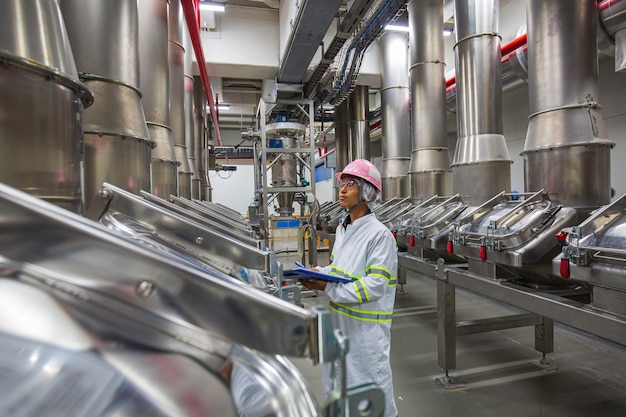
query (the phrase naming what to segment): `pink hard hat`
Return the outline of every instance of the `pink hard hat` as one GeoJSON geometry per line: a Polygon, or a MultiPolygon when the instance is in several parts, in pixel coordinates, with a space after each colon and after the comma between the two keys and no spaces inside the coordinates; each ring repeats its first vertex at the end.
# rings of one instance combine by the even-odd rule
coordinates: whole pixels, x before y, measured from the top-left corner
{"type": "Polygon", "coordinates": [[[382,190],[382,184],[381,175],[379,171],[373,163],[364,159],[356,159],[344,167],[343,171],[336,173],[335,175],[338,180],[344,175],[348,175],[363,179],[373,185],[377,190],[379,194],[382,190]]]}

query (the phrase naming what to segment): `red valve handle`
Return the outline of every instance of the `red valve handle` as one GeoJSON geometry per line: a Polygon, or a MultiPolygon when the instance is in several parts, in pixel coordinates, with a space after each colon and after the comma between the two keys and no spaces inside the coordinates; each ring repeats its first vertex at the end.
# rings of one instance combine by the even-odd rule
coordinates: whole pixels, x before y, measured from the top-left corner
{"type": "Polygon", "coordinates": [[[453,255],[454,253],[453,247],[453,243],[450,239],[447,243],[447,250],[448,254],[453,255]]]}
{"type": "Polygon", "coordinates": [[[484,246],[480,246],[480,258],[482,262],[485,262],[487,259],[487,250],[486,246],[482,245],[484,246]]]}
{"type": "Polygon", "coordinates": [[[561,259],[560,264],[560,274],[562,278],[566,280],[570,278],[570,263],[568,259],[561,259]]]}
{"type": "Polygon", "coordinates": [[[415,245],[415,238],[414,236],[410,236],[409,242],[411,247],[414,247],[415,245]]]}
{"type": "Polygon", "coordinates": [[[397,233],[396,231],[392,231],[392,236],[395,237],[393,238],[397,240],[397,233]]]}
{"type": "Polygon", "coordinates": [[[565,241],[567,237],[568,233],[563,231],[560,231],[560,232],[556,234],[556,237],[559,242],[565,242],[565,241]]]}

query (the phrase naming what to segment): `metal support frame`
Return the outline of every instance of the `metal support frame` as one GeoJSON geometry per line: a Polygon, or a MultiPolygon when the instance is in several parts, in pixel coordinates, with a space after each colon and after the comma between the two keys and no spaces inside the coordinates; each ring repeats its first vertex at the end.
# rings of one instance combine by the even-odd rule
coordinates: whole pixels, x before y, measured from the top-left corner
{"type": "Polygon", "coordinates": [[[399,266],[405,270],[412,270],[426,276],[437,278],[438,348],[438,363],[445,373],[444,377],[436,378],[437,383],[446,388],[457,388],[463,386],[454,382],[448,375],[449,369],[456,369],[456,338],[463,335],[526,326],[535,326],[535,349],[542,353],[541,365],[547,366],[546,354],[554,351],[554,321],[582,330],[626,346],[626,321],[617,317],[603,313],[583,303],[517,285],[505,280],[484,277],[468,271],[464,265],[446,265],[443,259],[439,259],[435,265],[433,261],[417,258],[407,254],[399,254],[399,266]],[[455,290],[457,286],[524,310],[528,313],[480,320],[457,322],[455,306],[455,290]]]}
{"type": "Polygon", "coordinates": [[[278,100],[274,102],[270,102],[260,99],[257,111],[257,126],[260,133],[260,159],[257,154],[259,149],[255,149],[255,183],[262,193],[262,212],[261,227],[264,231],[265,240],[269,248],[269,205],[279,193],[288,192],[311,193],[315,199],[315,163],[314,156],[315,152],[314,133],[314,104],[312,100],[278,100]],[[277,106],[286,107],[292,106],[298,108],[306,118],[305,124],[307,129],[306,139],[303,143],[304,147],[286,148],[271,148],[268,152],[267,139],[267,119],[269,115],[277,106]],[[295,153],[300,161],[302,169],[308,169],[310,174],[310,181],[307,186],[285,187],[273,187],[268,184],[269,172],[272,165],[268,163],[267,153],[295,153]],[[257,173],[257,164],[261,164],[261,172],[257,173]]]}

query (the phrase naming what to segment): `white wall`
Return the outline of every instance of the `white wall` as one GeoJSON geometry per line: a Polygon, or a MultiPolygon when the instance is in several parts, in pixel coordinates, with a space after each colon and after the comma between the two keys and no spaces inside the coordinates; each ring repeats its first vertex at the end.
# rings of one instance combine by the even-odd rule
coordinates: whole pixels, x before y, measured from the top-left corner
{"type": "Polygon", "coordinates": [[[248,208],[254,197],[254,178],[253,165],[248,165],[237,165],[237,171],[231,172],[220,172],[210,171],[209,178],[212,187],[213,201],[223,204],[247,216],[248,208]]]}

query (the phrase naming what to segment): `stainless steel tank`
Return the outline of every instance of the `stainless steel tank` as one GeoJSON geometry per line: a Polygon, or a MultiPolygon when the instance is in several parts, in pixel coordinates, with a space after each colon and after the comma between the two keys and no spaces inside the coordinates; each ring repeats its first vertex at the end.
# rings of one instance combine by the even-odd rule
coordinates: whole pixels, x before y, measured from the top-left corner
{"type": "MultiPolygon", "coordinates": [[[[269,141],[268,152],[268,160],[270,160],[272,179],[272,186],[277,187],[295,187],[299,186],[298,179],[298,171],[297,167],[298,159],[295,153],[288,151],[299,148],[301,136],[306,131],[306,127],[302,124],[291,122],[277,122],[266,125],[266,135],[269,141]],[[273,148],[278,148],[282,150],[280,153],[271,153],[273,148]]],[[[279,192],[277,199],[279,207],[278,209],[280,216],[291,216],[293,213],[294,192],[279,192]]]]}
{"type": "Polygon", "coordinates": [[[136,194],[142,190],[151,191],[150,171],[152,142],[149,137],[139,89],[138,18],[137,1],[127,0],[112,2],[101,0],[87,2],[80,0],[60,0],[59,2],[66,24],[75,59],[81,78],[95,95],[95,104],[85,111],[84,120],[85,164],[84,185],[87,205],[93,199],[103,183],[108,182],[136,194]]]}
{"type": "Polygon", "coordinates": [[[93,95],[79,79],[66,30],[57,2],[49,0],[8,0],[0,2],[0,115],[0,181],[74,212],[83,212],[84,198],[81,188],[82,138],[83,109],[93,103],[93,95]]]}

